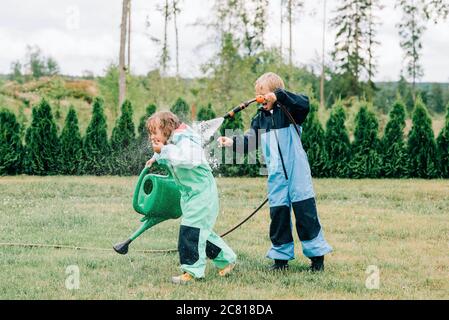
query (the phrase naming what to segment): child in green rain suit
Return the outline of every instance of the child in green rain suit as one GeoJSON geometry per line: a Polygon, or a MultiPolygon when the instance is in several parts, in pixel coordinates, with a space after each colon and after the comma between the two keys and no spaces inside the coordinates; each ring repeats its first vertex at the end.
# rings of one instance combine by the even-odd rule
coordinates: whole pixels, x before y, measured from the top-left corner
{"type": "Polygon", "coordinates": [[[179,234],[178,248],[183,275],[172,277],[172,282],[179,284],[186,283],[196,278],[204,278],[207,257],[212,259],[221,277],[229,274],[235,265],[236,255],[233,251],[213,230],[219,208],[219,199],[215,180],[201,145],[201,138],[187,125],[180,122],[176,115],[170,112],[162,111],[155,114],[147,120],[147,128],[155,155],[147,162],[147,166],[151,166],[155,161],[168,167],[179,187],[181,198],[182,219],[179,234]]]}

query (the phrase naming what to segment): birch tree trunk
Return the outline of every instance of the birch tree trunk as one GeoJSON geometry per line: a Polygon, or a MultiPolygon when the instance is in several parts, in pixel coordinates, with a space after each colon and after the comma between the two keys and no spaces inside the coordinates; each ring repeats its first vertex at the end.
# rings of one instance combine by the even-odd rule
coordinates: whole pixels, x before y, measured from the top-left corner
{"type": "MultiPolygon", "coordinates": [[[[127,27],[128,14],[129,4],[130,0],[123,0],[122,7],[122,18],[121,25],[120,42],[119,65],[119,106],[121,106],[126,96],[126,68],[125,61],[126,49],[127,27]]],[[[117,116],[117,114],[114,115],[117,116]]]]}
{"type": "Polygon", "coordinates": [[[292,0],[288,0],[288,14],[289,32],[289,63],[291,67],[292,65],[292,0]]]}
{"type": "Polygon", "coordinates": [[[131,54],[131,0],[127,0],[129,1],[128,14],[128,28],[127,32],[128,40],[128,54],[127,59],[128,57],[127,66],[128,72],[130,72],[131,54]]]}
{"type": "Polygon", "coordinates": [[[176,77],[179,78],[179,40],[178,33],[177,18],[177,14],[179,11],[178,4],[178,0],[173,0],[173,4],[172,2],[173,8],[173,14],[175,33],[175,39],[176,49],[175,47],[176,53],[176,77]]]}
{"type": "Polygon", "coordinates": [[[283,51],[283,8],[284,4],[283,1],[285,0],[280,0],[280,55],[282,59],[283,51]]]}
{"type": "Polygon", "coordinates": [[[326,13],[327,7],[326,9],[327,0],[323,0],[323,15],[322,46],[322,68],[321,73],[320,94],[320,104],[321,108],[324,108],[325,106],[324,85],[325,77],[325,46],[326,26],[326,13]]]}

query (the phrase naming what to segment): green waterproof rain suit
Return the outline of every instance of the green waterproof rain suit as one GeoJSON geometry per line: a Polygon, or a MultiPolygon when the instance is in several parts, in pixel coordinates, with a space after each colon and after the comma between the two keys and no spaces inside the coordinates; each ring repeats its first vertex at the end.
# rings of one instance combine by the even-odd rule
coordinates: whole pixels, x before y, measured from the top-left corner
{"type": "Polygon", "coordinates": [[[163,146],[159,154],[155,153],[153,157],[158,163],[168,167],[179,187],[181,198],[182,219],[179,234],[178,248],[182,271],[190,274],[197,278],[205,277],[206,258],[212,259],[216,267],[221,269],[236,261],[236,255],[233,251],[213,230],[219,209],[219,199],[215,180],[202,148],[200,136],[184,123],[174,131],[167,145],[163,146]]]}

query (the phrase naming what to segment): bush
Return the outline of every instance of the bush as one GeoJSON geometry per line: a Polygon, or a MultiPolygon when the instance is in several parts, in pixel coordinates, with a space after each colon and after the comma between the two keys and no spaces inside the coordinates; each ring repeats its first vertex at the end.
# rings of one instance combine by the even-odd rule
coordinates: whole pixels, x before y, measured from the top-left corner
{"type": "MultiPolygon", "coordinates": [[[[137,148],[137,157],[140,164],[139,170],[143,169],[145,162],[152,157],[153,153],[151,146],[148,140],[148,133],[145,125],[148,118],[152,116],[156,112],[157,108],[155,104],[151,104],[146,107],[145,115],[140,118],[138,129],[137,148]]],[[[158,166],[151,166],[151,172],[158,173],[163,173],[158,168],[158,166]]]]}
{"type": "Polygon", "coordinates": [[[180,120],[181,121],[185,123],[191,123],[191,111],[189,106],[186,102],[186,101],[181,98],[178,98],[175,103],[170,109],[170,111],[176,115],[177,115],[180,120]]]}
{"type": "Polygon", "coordinates": [[[310,112],[305,121],[302,127],[302,135],[301,140],[304,148],[307,153],[308,158],[311,170],[313,176],[317,177],[321,177],[325,176],[326,159],[325,144],[325,133],[323,128],[318,118],[317,114],[319,106],[317,101],[312,101],[310,107],[310,112]]]}
{"type": "Polygon", "coordinates": [[[2,109],[0,112],[0,175],[8,175],[20,173],[23,156],[23,148],[21,140],[21,125],[18,123],[14,114],[8,110],[2,109]]]}
{"type": "Polygon", "coordinates": [[[347,163],[349,159],[350,145],[349,137],[345,125],[346,115],[340,100],[332,107],[332,109],[330,117],[326,124],[325,143],[325,147],[327,159],[326,166],[326,176],[331,177],[341,177],[339,178],[347,177],[348,172],[347,163]]]}
{"type": "Polygon", "coordinates": [[[213,109],[211,103],[209,103],[207,107],[200,107],[200,108],[197,115],[197,120],[200,121],[204,121],[216,118],[216,114],[213,109]]]}
{"type": "Polygon", "coordinates": [[[407,159],[404,136],[405,120],[405,105],[399,98],[393,105],[392,109],[389,114],[389,120],[385,128],[384,134],[381,143],[381,152],[383,161],[382,170],[382,176],[389,178],[399,178],[406,177],[407,173],[407,159]]]}
{"type": "Polygon", "coordinates": [[[135,135],[135,129],[133,121],[133,108],[131,103],[129,100],[125,100],[121,108],[121,115],[117,120],[116,125],[112,132],[111,143],[112,151],[113,167],[112,174],[124,175],[137,174],[140,167],[143,167],[144,163],[140,164],[137,155],[137,143],[135,135]]]}
{"type": "MultiPolygon", "coordinates": [[[[246,164],[236,164],[237,160],[243,157],[243,163],[244,161],[244,155],[235,153],[235,145],[232,151],[231,150],[226,148],[218,149],[218,155],[215,155],[216,159],[221,157],[220,165],[217,172],[225,176],[237,176],[243,171],[247,169],[242,167],[246,164]],[[232,157],[232,163],[226,163],[231,160],[225,158],[229,155],[229,152],[232,152],[232,157]]],[[[238,130],[243,131],[243,122],[241,113],[237,113],[233,118],[226,119],[223,123],[219,129],[221,136],[224,136],[227,130],[236,131],[238,130]]]]}
{"type": "Polygon", "coordinates": [[[57,128],[52,115],[51,108],[47,101],[43,99],[38,106],[33,108],[32,115],[32,122],[25,135],[26,148],[25,163],[25,172],[29,174],[40,175],[52,175],[60,173],[60,143],[57,131],[57,128]]]}
{"type": "Polygon", "coordinates": [[[108,142],[106,121],[103,110],[104,100],[98,97],[94,99],[92,117],[87,129],[83,144],[84,159],[85,159],[83,166],[83,172],[89,174],[100,175],[109,174],[111,171],[111,161],[110,157],[111,153],[111,149],[108,142]]]}
{"type": "Polygon", "coordinates": [[[143,143],[147,143],[148,137],[148,133],[146,127],[145,127],[147,119],[151,117],[156,111],[157,109],[156,105],[152,104],[151,104],[147,106],[145,111],[145,115],[142,116],[139,121],[138,132],[138,139],[140,144],[143,143]]]}
{"type": "Polygon", "coordinates": [[[61,173],[71,175],[76,175],[82,173],[83,157],[83,145],[81,135],[79,130],[77,114],[73,107],[71,107],[68,113],[65,121],[65,125],[63,129],[60,137],[61,147],[61,173]]]}
{"type": "Polygon", "coordinates": [[[379,177],[381,165],[381,157],[379,154],[379,146],[380,142],[378,138],[378,122],[374,113],[368,110],[367,105],[362,105],[355,119],[356,125],[354,135],[355,139],[351,147],[351,159],[348,166],[350,178],[375,178],[379,177]]]}
{"type": "Polygon", "coordinates": [[[439,172],[440,176],[444,178],[449,178],[449,105],[448,103],[446,110],[445,126],[440,133],[437,139],[437,160],[439,172]]]}
{"type": "Polygon", "coordinates": [[[413,125],[408,138],[407,152],[409,161],[408,164],[408,168],[409,176],[420,178],[433,178],[437,175],[435,162],[436,158],[436,146],[434,138],[434,133],[432,127],[431,120],[424,104],[419,97],[416,102],[412,118],[413,125]]]}

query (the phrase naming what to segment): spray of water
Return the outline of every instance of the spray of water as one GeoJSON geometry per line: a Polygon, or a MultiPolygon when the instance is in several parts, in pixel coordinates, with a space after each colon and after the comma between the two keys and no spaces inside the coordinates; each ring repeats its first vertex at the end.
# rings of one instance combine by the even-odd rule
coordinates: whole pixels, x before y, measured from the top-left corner
{"type": "MultiPolygon", "coordinates": [[[[194,122],[191,127],[200,135],[202,142],[203,148],[206,148],[211,142],[215,140],[216,133],[221,126],[224,120],[223,117],[213,119],[199,122],[194,122]]],[[[208,161],[210,165],[213,170],[217,170],[219,166],[219,160],[217,159],[217,155],[213,155],[211,151],[207,150],[206,154],[207,154],[208,161]]]]}
{"type": "Polygon", "coordinates": [[[194,130],[200,135],[201,139],[203,142],[203,147],[207,145],[211,142],[211,138],[214,136],[215,132],[219,129],[222,124],[224,120],[223,116],[218,118],[217,118],[205,121],[198,122],[194,122],[192,125],[193,130],[194,130]]]}

